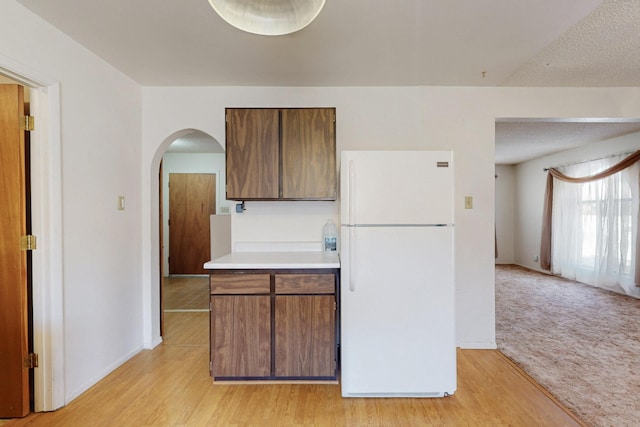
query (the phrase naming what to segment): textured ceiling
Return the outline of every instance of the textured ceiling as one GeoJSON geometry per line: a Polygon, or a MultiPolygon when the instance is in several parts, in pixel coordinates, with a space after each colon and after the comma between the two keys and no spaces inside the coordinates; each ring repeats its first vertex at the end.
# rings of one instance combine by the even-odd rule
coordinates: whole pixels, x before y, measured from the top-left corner
{"type": "MultiPolygon", "coordinates": [[[[497,122],[495,132],[496,148],[495,152],[496,164],[510,165],[579,147],[583,145],[607,140],[640,131],[640,120],[633,121],[613,120],[606,121],[602,120],[551,120],[538,119],[534,120],[510,120],[497,122]]],[[[640,148],[640,135],[637,146],[640,148]]]]}
{"type": "Polygon", "coordinates": [[[640,0],[607,0],[586,17],[529,59],[520,68],[500,84],[508,86],[571,86],[576,87],[609,86],[632,87],[640,86],[640,0]]]}
{"type": "MultiPolygon", "coordinates": [[[[509,0],[457,0],[453,2],[430,0],[328,0],[318,18],[302,31],[284,36],[272,37],[249,34],[231,27],[212,10],[207,0],[156,1],[152,0],[16,0],[141,84],[147,86],[220,86],[243,85],[270,86],[388,86],[407,85],[559,87],[640,87],[640,0],[539,0],[526,2],[509,0]]],[[[611,123],[601,126],[595,123],[544,123],[536,120],[496,124],[496,162],[510,164],[633,131],[635,124],[611,123]]]]}

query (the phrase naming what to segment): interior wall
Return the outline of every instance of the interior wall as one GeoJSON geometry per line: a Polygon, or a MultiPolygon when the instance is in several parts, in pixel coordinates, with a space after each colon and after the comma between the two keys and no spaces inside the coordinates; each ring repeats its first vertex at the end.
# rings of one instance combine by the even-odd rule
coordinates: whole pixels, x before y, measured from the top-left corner
{"type": "MultiPolygon", "coordinates": [[[[211,173],[216,174],[216,213],[221,215],[223,208],[229,209],[229,213],[233,209],[234,203],[226,200],[225,195],[226,182],[225,171],[225,153],[166,153],[163,158],[163,182],[164,186],[163,191],[163,215],[164,261],[164,271],[167,276],[169,271],[168,253],[169,243],[169,174],[174,173],[211,173]]],[[[204,231],[208,233],[209,229],[204,231]]]]}
{"type": "MultiPolygon", "coordinates": [[[[495,348],[494,277],[495,167],[494,163],[495,119],[507,117],[637,117],[640,113],[640,106],[636,101],[640,88],[491,88],[417,87],[334,87],[312,88],[277,87],[192,87],[188,88],[144,87],[143,92],[143,195],[144,245],[143,256],[148,256],[144,279],[145,289],[151,296],[145,328],[148,344],[156,342],[159,330],[154,292],[158,278],[155,271],[158,237],[154,235],[155,193],[151,180],[159,162],[158,153],[163,150],[167,136],[179,129],[198,128],[224,142],[224,107],[283,107],[324,106],[337,108],[337,150],[452,149],[455,153],[456,247],[457,339],[460,347],[495,348]],[[464,210],[464,196],[474,197],[474,209],[464,210]]],[[[268,202],[248,204],[246,213],[232,216],[233,242],[251,239],[255,241],[302,241],[316,237],[327,218],[339,219],[338,202],[268,202]],[[293,217],[296,225],[291,227],[293,217]]]]}
{"type": "MultiPolygon", "coordinates": [[[[142,348],[141,228],[140,189],[141,89],[136,83],[14,1],[2,0],[0,4],[0,68],[22,72],[30,78],[38,77],[43,86],[60,84],[59,115],[49,129],[61,143],[59,164],[51,166],[56,175],[43,177],[44,182],[61,187],[60,200],[51,200],[62,212],[61,228],[50,230],[57,235],[38,235],[38,242],[44,251],[54,238],[61,238],[60,265],[44,264],[43,269],[61,271],[61,283],[46,283],[63,289],[43,287],[47,295],[37,295],[46,301],[53,294],[64,295],[62,322],[57,321],[57,313],[46,313],[48,324],[62,339],[51,344],[63,356],[62,369],[53,369],[63,377],[54,377],[54,390],[63,382],[64,403],[72,400],[142,348]],[[126,197],[126,210],[117,210],[119,195],[126,197]]],[[[45,149],[43,163],[55,161],[45,149]]],[[[32,209],[39,210],[40,206],[37,200],[32,209]]]]}
{"type": "Polygon", "coordinates": [[[513,264],[515,259],[514,254],[515,219],[516,215],[515,192],[516,185],[515,178],[515,168],[511,165],[496,165],[495,193],[496,241],[497,243],[498,255],[494,262],[497,264],[513,264]]]}
{"type": "Polygon", "coordinates": [[[532,258],[540,253],[540,246],[542,219],[542,213],[547,173],[542,169],[573,162],[589,160],[611,155],[640,149],[640,132],[587,145],[587,146],[544,157],[520,164],[515,168],[516,174],[516,202],[517,206],[515,259],[515,263],[541,272],[540,263],[532,258]]]}

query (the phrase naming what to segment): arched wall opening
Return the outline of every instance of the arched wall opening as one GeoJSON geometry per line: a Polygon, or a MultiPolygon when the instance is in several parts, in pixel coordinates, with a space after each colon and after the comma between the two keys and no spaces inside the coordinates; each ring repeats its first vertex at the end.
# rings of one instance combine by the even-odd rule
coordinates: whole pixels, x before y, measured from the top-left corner
{"type": "Polygon", "coordinates": [[[168,263],[169,234],[168,229],[168,174],[172,171],[165,168],[164,163],[172,164],[175,171],[191,173],[214,173],[216,177],[216,214],[229,213],[229,203],[224,196],[225,183],[224,178],[224,148],[219,141],[208,133],[199,129],[189,128],[174,132],[164,139],[155,152],[151,167],[151,233],[152,247],[159,251],[152,250],[150,267],[151,277],[151,285],[149,291],[149,298],[153,336],[152,347],[162,342],[162,294],[161,289],[164,277],[169,274],[168,263]]]}

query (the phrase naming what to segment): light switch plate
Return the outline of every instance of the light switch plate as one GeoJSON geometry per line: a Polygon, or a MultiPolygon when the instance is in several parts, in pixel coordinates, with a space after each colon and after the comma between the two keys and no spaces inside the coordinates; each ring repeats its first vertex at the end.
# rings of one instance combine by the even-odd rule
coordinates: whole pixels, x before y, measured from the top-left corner
{"type": "Polygon", "coordinates": [[[464,200],[465,205],[465,209],[473,209],[473,197],[471,196],[465,196],[465,202],[464,200]]]}
{"type": "Polygon", "coordinates": [[[121,211],[125,210],[125,197],[121,195],[122,196],[118,196],[118,207],[117,209],[121,211]]]}

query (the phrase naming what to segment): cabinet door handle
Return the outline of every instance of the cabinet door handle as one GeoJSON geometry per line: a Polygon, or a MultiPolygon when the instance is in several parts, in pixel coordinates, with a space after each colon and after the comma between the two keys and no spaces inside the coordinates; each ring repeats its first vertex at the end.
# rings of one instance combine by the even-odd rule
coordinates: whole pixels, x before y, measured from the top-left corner
{"type": "Polygon", "coordinates": [[[355,196],[356,192],[355,191],[355,185],[356,175],[355,164],[353,160],[349,160],[349,186],[348,184],[349,193],[348,197],[349,203],[348,209],[349,221],[349,225],[354,225],[354,218],[355,196]]]}
{"type": "Polygon", "coordinates": [[[355,253],[356,239],[356,231],[354,227],[348,227],[349,231],[349,290],[354,293],[356,289],[355,279],[356,281],[356,267],[354,253],[355,253]]]}

